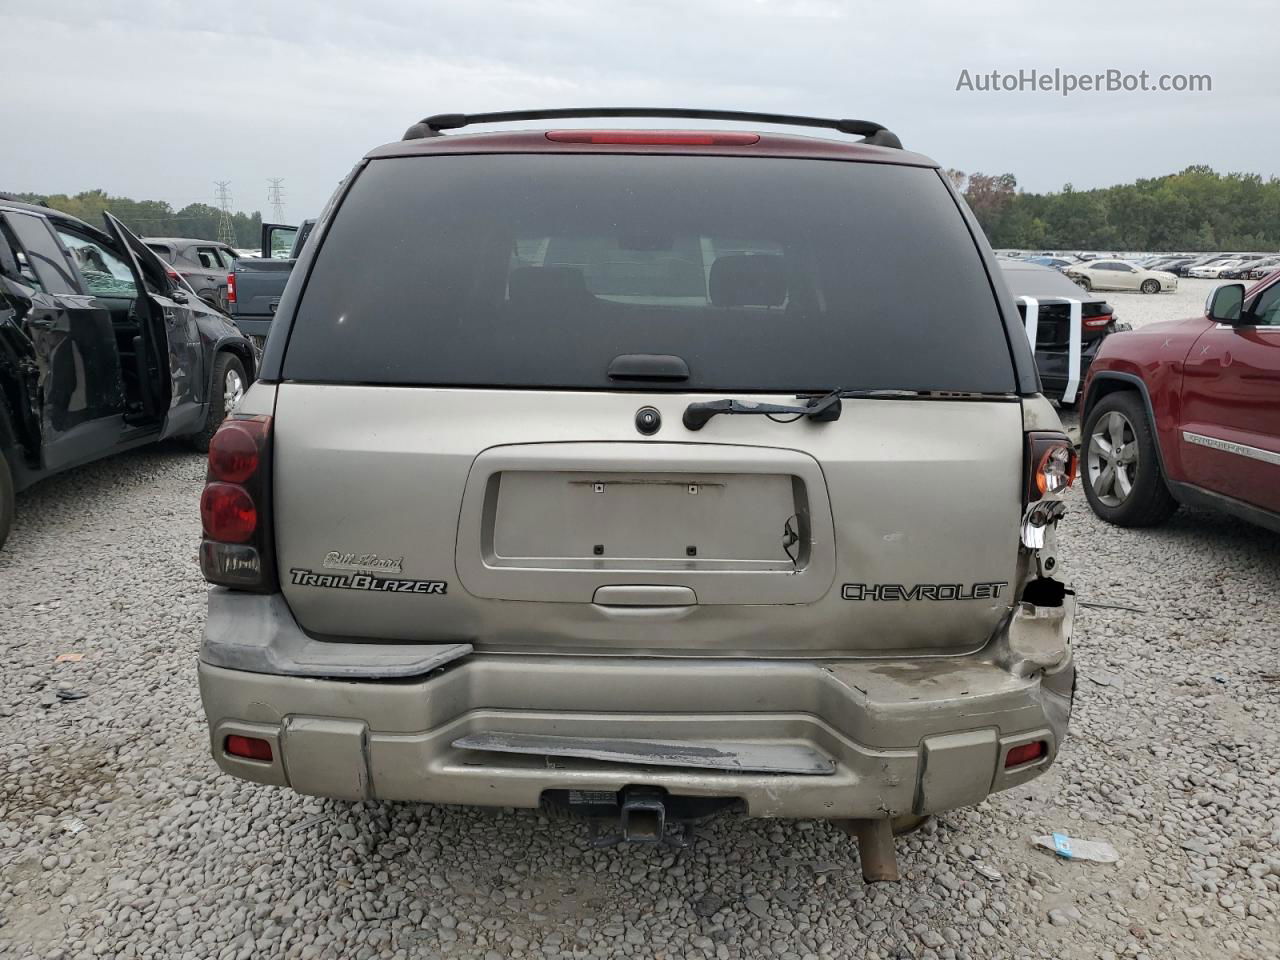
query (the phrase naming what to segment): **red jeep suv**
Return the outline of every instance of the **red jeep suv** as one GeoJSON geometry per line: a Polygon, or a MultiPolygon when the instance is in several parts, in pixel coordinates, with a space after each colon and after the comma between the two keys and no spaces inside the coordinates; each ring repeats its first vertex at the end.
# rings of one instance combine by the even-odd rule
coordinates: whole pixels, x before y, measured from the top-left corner
{"type": "Polygon", "coordinates": [[[1221,285],[1209,296],[1204,315],[1188,319],[1160,322],[1107,338],[1093,361],[1085,387],[1082,437],[1083,487],[1092,509],[1100,518],[1122,526],[1150,526],[1166,520],[1181,504],[1218,509],[1280,532],[1280,274],[1247,289],[1240,283],[1221,285]]]}

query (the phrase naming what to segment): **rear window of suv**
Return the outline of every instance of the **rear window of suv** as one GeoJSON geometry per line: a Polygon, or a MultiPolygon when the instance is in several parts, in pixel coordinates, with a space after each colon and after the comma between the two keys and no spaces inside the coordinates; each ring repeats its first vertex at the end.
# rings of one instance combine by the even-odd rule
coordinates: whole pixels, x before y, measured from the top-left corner
{"type": "Polygon", "coordinates": [[[359,172],[324,238],[298,307],[281,372],[290,380],[404,385],[808,392],[838,388],[1013,392],[1016,384],[1007,340],[980,254],[950,194],[933,169],[882,164],[796,159],[646,155],[550,155],[524,154],[380,159],[359,172]],[[660,354],[681,356],[691,370],[687,382],[646,384],[610,382],[606,368],[621,354],[660,354]]]}

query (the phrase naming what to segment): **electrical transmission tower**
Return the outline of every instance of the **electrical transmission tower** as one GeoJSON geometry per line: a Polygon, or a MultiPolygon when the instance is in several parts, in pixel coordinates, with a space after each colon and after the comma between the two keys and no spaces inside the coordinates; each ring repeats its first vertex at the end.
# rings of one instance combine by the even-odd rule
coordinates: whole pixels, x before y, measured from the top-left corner
{"type": "Polygon", "coordinates": [[[285,215],[284,210],[284,194],[282,186],[283,178],[268,178],[269,190],[269,198],[272,208],[273,221],[277,223],[283,223],[285,215]]]}
{"type": "Polygon", "coordinates": [[[236,237],[231,215],[231,204],[232,200],[229,188],[230,181],[214,181],[217,188],[217,200],[220,211],[217,240],[232,247],[236,247],[236,237]]]}

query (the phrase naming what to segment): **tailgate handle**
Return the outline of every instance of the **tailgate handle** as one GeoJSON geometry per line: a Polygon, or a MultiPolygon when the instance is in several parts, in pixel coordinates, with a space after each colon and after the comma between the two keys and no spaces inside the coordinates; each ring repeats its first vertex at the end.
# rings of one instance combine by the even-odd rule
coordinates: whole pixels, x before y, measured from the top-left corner
{"type": "Polygon", "coordinates": [[[601,606],[643,607],[685,607],[697,605],[696,593],[689,587],[665,585],[613,585],[596,588],[592,603],[601,606]]]}
{"type": "Polygon", "coordinates": [[[689,367],[680,356],[649,354],[627,354],[615,357],[610,363],[607,369],[607,375],[612,380],[643,380],[681,381],[689,379],[689,367]]]}

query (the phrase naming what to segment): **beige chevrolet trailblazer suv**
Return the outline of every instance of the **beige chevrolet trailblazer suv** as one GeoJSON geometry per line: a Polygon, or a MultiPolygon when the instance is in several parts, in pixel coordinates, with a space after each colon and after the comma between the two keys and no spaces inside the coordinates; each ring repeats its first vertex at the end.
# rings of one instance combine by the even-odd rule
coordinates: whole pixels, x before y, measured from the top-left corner
{"type": "Polygon", "coordinates": [[[1071,707],[1073,593],[1059,580],[1053,535],[1076,458],[1040,386],[1018,312],[977,224],[933,160],[904,151],[895,135],[871,122],[718,111],[607,109],[432,116],[360,161],[323,213],[280,301],[257,381],[213,439],[203,499],[202,571],[213,586],[198,675],[216,763],[231,775],[316,796],[555,808],[609,823],[599,838],[681,842],[682,824],[720,813],[835,820],[857,837],[867,879],[894,877],[893,832],[1039,776],[1061,748],[1071,707]],[[825,128],[840,139],[714,129],[526,129],[492,133],[443,133],[490,123],[640,116],[825,128]]]}

